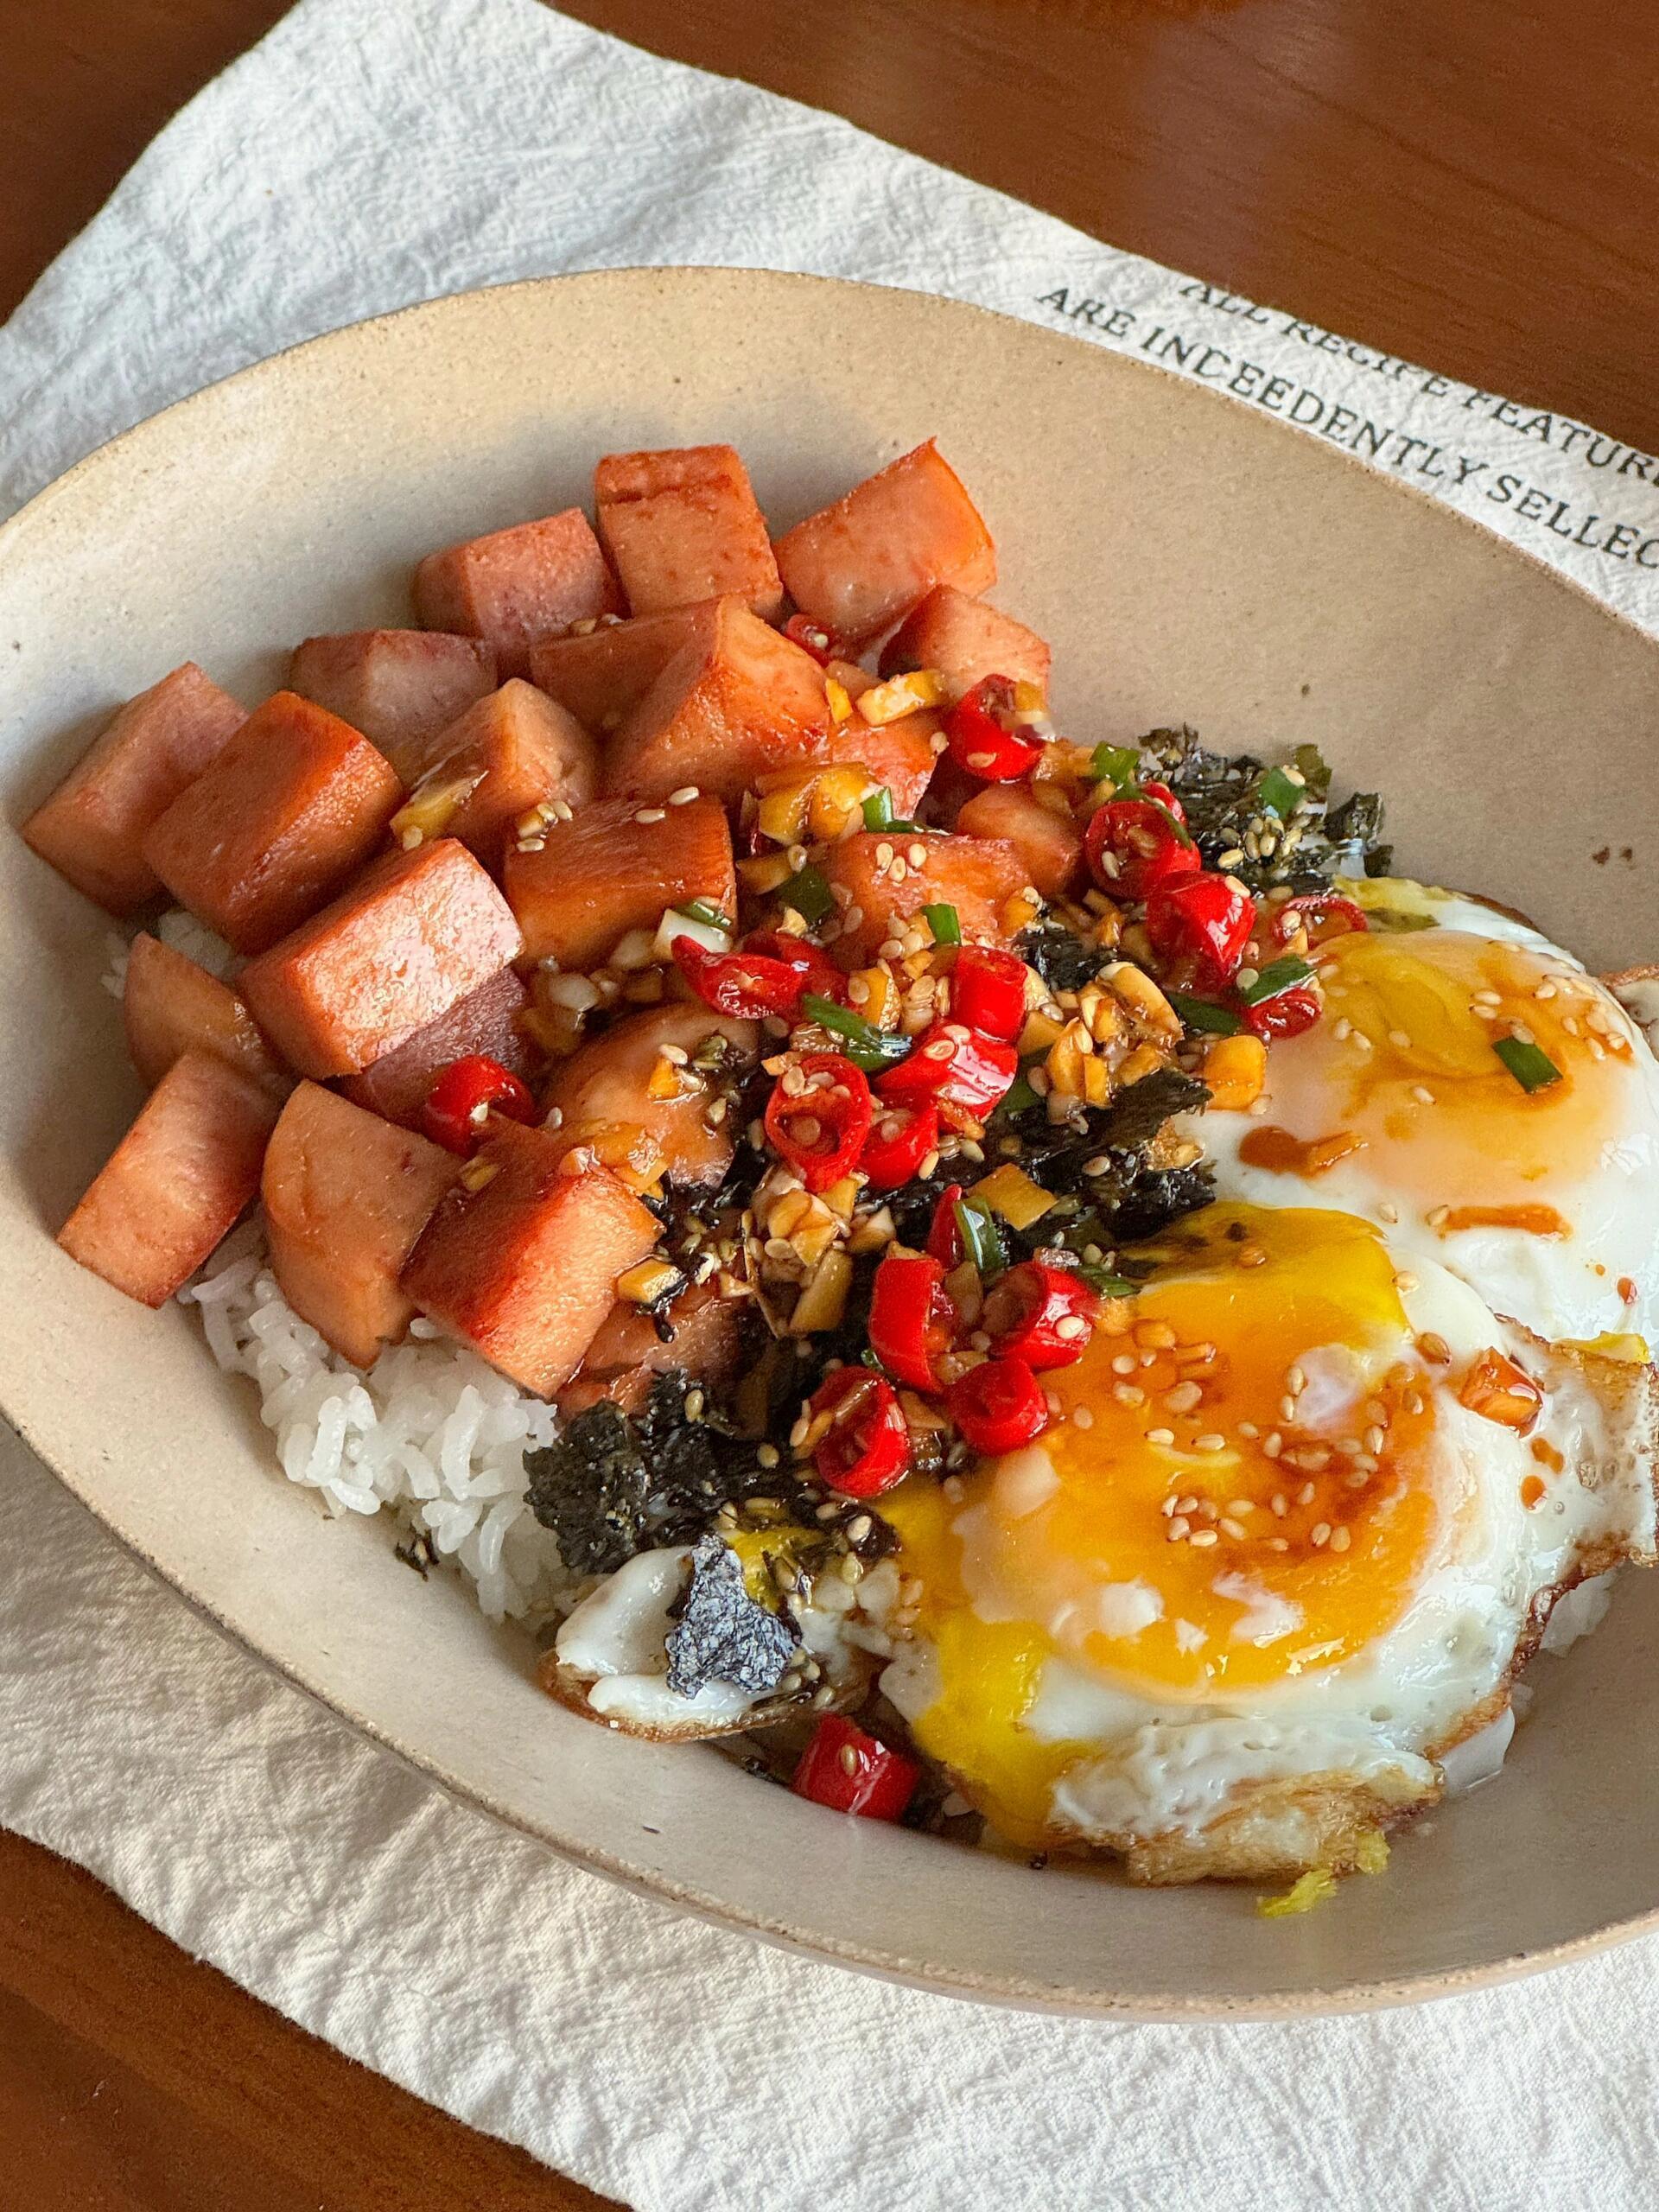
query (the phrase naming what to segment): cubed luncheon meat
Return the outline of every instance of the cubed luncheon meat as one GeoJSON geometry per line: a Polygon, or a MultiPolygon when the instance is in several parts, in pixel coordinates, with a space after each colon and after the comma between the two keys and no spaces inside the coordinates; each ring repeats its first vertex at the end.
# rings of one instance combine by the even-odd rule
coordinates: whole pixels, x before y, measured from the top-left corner
{"type": "Polygon", "coordinates": [[[257,708],[206,772],[189,784],[150,829],[143,842],[144,857],[175,899],[242,953],[261,952],[315,911],[377,851],[404,792],[392,766],[361,734],[321,707],[284,690],[257,708]]]}
{"type": "Polygon", "coordinates": [[[860,648],[899,620],[938,585],[949,584],[972,596],[995,582],[995,552],[987,527],[957,476],[930,440],[855,487],[841,499],[798,524],[777,542],[776,553],[785,582],[800,609],[851,645],[860,648]]]}
{"type": "Polygon", "coordinates": [[[509,846],[503,866],[503,888],[524,934],[525,954],[532,960],[553,958],[565,969],[590,970],[604,961],[623,936],[638,928],[657,929],[665,909],[700,899],[734,916],[736,894],[734,856],[726,812],[718,801],[704,796],[679,805],[652,805],[628,799],[596,801],[565,822],[551,822],[533,850],[509,846]]]}
{"type": "Polygon", "coordinates": [[[613,1302],[617,1277],[650,1255],[658,1234],[655,1218],[610,1171],[565,1153],[545,1132],[498,1119],[461,1179],[451,1186],[420,1237],[403,1274],[404,1287],[418,1306],[524,1388],[539,1395],[552,1396],[575,1372],[613,1302]]]}
{"type": "Polygon", "coordinates": [[[530,651],[542,639],[559,634],[578,621],[625,612],[622,598],[594,533],[581,509],[572,508],[550,517],[498,531],[431,554],[420,564],[414,584],[417,611],[426,626],[483,639],[493,647],[499,677],[528,675],[530,651]]]}
{"type": "Polygon", "coordinates": [[[697,1062],[706,1048],[720,1048],[723,1065],[746,1069],[755,1060],[759,1034],[756,1023],[720,1015],[701,1004],[673,1002],[627,1015],[557,1064],[548,1094],[550,1129],[562,1147],[590,1146],[607,1164],[645,1186],[664,1173],[682,1185],[718,1185],[730,1165],[737,1135],[724,1108],[712,1122],[709,1115],[719,1095],[716,1084],[697,1062]],[[664,1047],[687,1056],[680,1065],[664,1058],[664,1047]]]}
{"type": "Polygon", "coordinates": [[[243,706],[211,681],[195,663],[186,663],[124,705],[70,772],[22,826],[22,836],[33,849],[85,893],[118,916],[131,912],[155,899],[162,885],[142,852],[144,835],[183,790],[212,764],[247,717],[243,706]]]}
{"type": "Polygon", "coordinates": [[[531,683],[513,677],[429,740],[416,761],[417,781],[395,826],[411,824],[429,836],[448,835],[463,842],[487,866],[494,867],[519,819],[543,803],[560,801],[574,810],[592,798],[598,772],[593,741],[572,715],[531,683]]]}
{"type": "Polygon", "coordinates": [[[880,664],[884,677],[912,669],[931,669],[943,676],[949,697],[954,702],[987,677],[996,676],[1033,683],[1046,691],[1051,662],[1050,648],[1040,637],[1012,617],[950,585],[940,585],[914,608],[883,650],[880,664]]]}
{"type": "Polygon", "coordinates": [[[586,631],[545,640],[531,650],[531,672],[533,682],[596,735],[614,729],[641,700],[672,656],[701,630],[708,617],[702,606],[599,624],[586,631]]]}
{"type": "Polygon", "coordinates": [[[737,594],[757,615],[770,620],[782,610],[784,594],[766,526],[741,459],[729,444],[620,454],[602,457],[594,472],[598,533],[635,615],[683,606],[725,594],[737,594]]]}
{"type": "Polygon", "coordinates": [[[213,1053],[257,1082],[284,1095],[292,1082],[269,1048],[238,993],[174,947],[147,934],[139,934],[130,948],[124,985],[123,1013],[129,1056],[144,1084],[153,1088],[187,1051],[198,1049],[213,1053]]]}
{"type": "Polygon", "coordinates": [[[480,1054],[491,1057],[524,1081],[532,1075],[540,1059],[520,1027],[519,1017],[531,1007],[531,993],[514,969],[505,966],[497,975],[379,1058],[360,1073],[342,1078],[340,1090],[353,1103],[405,1128],[419,1129],[423,1109],[439,1071],[457,1059],[480,1054]]]}
{"type": "Polygon", "coordinates": [[[823,669],[809,654],[753,615],[737,599],[727,598],[707,606],[694,633],[663,669],[650,690],[613,734],[605,753],[601,785],[607,792],[660,800],[678,788],[695,787],[732,803],[764,775],[820,755],[830,721],[823,669]]]}
{"type": "Polygon", "coordinates": [[[714,1277],[705,1284],[690,1286],[659,1316],[650,1315],[631,1301],[619,1300],[601,1324],[575,1376],[558,1392],[558,1408],[568,1419],[605,1400],[632,1414],[642,1409],[658,1374],[675,1370],[717,1390],[731,1382],[739,1370],[743,1350],[745,1311],[751,1302],[723,1294],[714,1277]]]}
{"type": "Polygon", "coordinates": [[[288,1304],[346,1358],[365,1369],[384,1344],[402,1339],[416,1309],[398,1280],[416,1241],[460,1166],[451,1153],[308,1081],[297,1087],[283,1111],[266,1150],[260,1185],[273,1271],[288,1304]]]}
{"type": "Polygon", "coordinates": [[[162,1077],[132,1125],[58,1234],[58,1243],[71,1256],[130,1296],[152,1307],[162,1305],[197,1271],[234,1224],[257,1189],[263,1154],[281,1106],[272,1092],[209,1052],[188,1051],[162,1077]]]}
{"type": "Polygon", "coordinates": [[[1000,784],[983,786],[958,810],[954,827],[961,836],[1005,841],[1019,855],[1027,880],[1046,900],[1059,898],[1080,887],[1084,875],[1084,840],[1060,786],[1052,782],[1035,785],[1000,784]]]}
{"type": "Polygon", "coordinates": [[[387,757],[405,785],[416,779],[426,741],[496,686],[495,654],[486,640],[430,630],[380,629],[311,637],[296,648],[290,664],[289,689],[328,709],[365,735],[387,757]]]}
{"type": "Polygon", "coordinates": [[[489,875],[459,842],[442,838],[414,851],[389,854],[336,900],[244,969],[238,983],[257,1021],[293,1068],[315,1078],[358,1073],[489,981],[522,950],[520,935],[509,908],[489,875]]]}
{"type": "Polygon", "coordinates": [[[851,969],[868,963],[882,943],[924,906],[941,903],[955,906],[963,938],[986,938],[999,944],[1006,939],[1005,908],[1028,881],[1021,856],[1005,841],[947,835],[911,838],[883,833],[861,833],[826,848],[821,865],[832,887],[843,885],[851,896],[842,912],[842,931],[832,946],[833,957],[851,969]],[[906,863],[901,879],[893,863],[896,857],[906,863]]]}

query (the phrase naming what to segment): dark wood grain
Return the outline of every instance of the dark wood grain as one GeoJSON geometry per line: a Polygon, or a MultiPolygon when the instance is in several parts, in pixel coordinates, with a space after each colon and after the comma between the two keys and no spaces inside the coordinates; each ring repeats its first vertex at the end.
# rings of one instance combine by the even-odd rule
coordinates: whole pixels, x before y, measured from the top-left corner
{"type": "MultiPolygon", "coordinates": [[[[1652,448],[1659,445],[1659,392],[1649,370],[1659,312],[1659,43],[1649,0],[574,0],[569,12],[664,54],[738,75],[844,115],[877,134],[1032,201],[1094,234],[1491,391],[1533,399],[1652,448]]],[[[0,1835],[0,2197],[35,2212],[353,2212],[593,2208],[600,2200],[426,2108],[306,2036],[165,1942],[81,1872],[0,1835]]],[[[0,0],[0,313],[7,312],[96,207],[173,110],[283,13],[282,0],[0,0]]]]}

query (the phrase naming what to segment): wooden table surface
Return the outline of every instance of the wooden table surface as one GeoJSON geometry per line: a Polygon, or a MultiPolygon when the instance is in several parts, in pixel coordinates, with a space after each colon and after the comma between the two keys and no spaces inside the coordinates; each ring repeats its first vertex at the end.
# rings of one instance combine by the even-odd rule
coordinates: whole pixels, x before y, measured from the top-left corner
{"type": "MultiPolygon", "coordinates": [[[[1659,310],[1659,51],[1651,0],[575,0],[569,12],[672,57],[753,79],[1030,200],[1090,232],[1486,389],[1541,403],[1651,449],[1659,445],[1659,384],[1649,372],[1659,310]]],[[[86,1876],[11,1836],[0,1842],[0,2199],[35,2212],[445,2212],[598,2206],[600,2199],[435,2113],[305,2036],[177,1951],[86,1876]]],[[[0,315],[8,312],[178,105],[283,12],[276,0],[0,0],[0,315]]]]}

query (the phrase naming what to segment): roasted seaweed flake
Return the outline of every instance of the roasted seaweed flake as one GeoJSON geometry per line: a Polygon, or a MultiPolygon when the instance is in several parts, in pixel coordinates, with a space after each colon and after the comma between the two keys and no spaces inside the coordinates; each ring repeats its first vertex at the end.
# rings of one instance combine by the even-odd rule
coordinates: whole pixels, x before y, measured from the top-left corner
{"type": "Polygon", "coordinates": [[[1016,938],[1014,948],[1018,956],[1040,976],[1052,992],[1079,990],[1093,980],[1112,956],[1096,944],[1086,941],[1061,922],[1046,921],[1027,929],[1016,938]]]}
{"type": "Polygon", "coordinates": [[[1356,793],[1334,810],[1327,807],[1332,772],[1316,746],[1298,746],[1286,767],[1268,766],[1253,755],[1224,756],[1203,747],[1191,728],[1153,731],[1142,747],[1180,800],[1205,867],[1235,875],[1255,893],[1281,886],[1299,892],[1319,889],[1338,874],[1386,873],[1390,850],[1379,843],[1382,804],[1374,793],[1356,793]]]}
{"type": "Polygon", "coordinates": [[[714,1535],[707,1535],[692,1548],[690,1579],[677,1621],[667,1637],[668,1686],[679,1694],[693,1698],[709,1681],[725,1682],[757,1696],[776,1689],[799,1644],[794,1624],[785,1611],[774,1612],[748,1595],[741,1563],[734,1551],[714,1535]]]}

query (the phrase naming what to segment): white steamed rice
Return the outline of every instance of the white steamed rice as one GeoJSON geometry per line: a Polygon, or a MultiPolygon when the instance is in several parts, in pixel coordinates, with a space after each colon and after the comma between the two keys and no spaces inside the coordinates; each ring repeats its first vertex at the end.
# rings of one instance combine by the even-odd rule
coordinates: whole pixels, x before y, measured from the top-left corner
{"type": "Polygon", "coordinates": [[[386,1350],[366,1375],[345,1362],[285,1302],[268,1267],[263,1236],[249,1223],[227,1240],[181,1300],[198,1307],[211,1351],[222,1370],[251,1377],[260,1392],[262,1420],[274,1433],[277,1458],[289,1481],[316,1491],[332,1514],[391,1512],[471,1583],[486,1616],[539,1628],[568,1611],[578,1584],[526,1503],[524,1450],[550,1441],[557,1423],[552,1407],[521,1392],[472,1352],[418,1319],[406,1344],[386,1350]]]}

